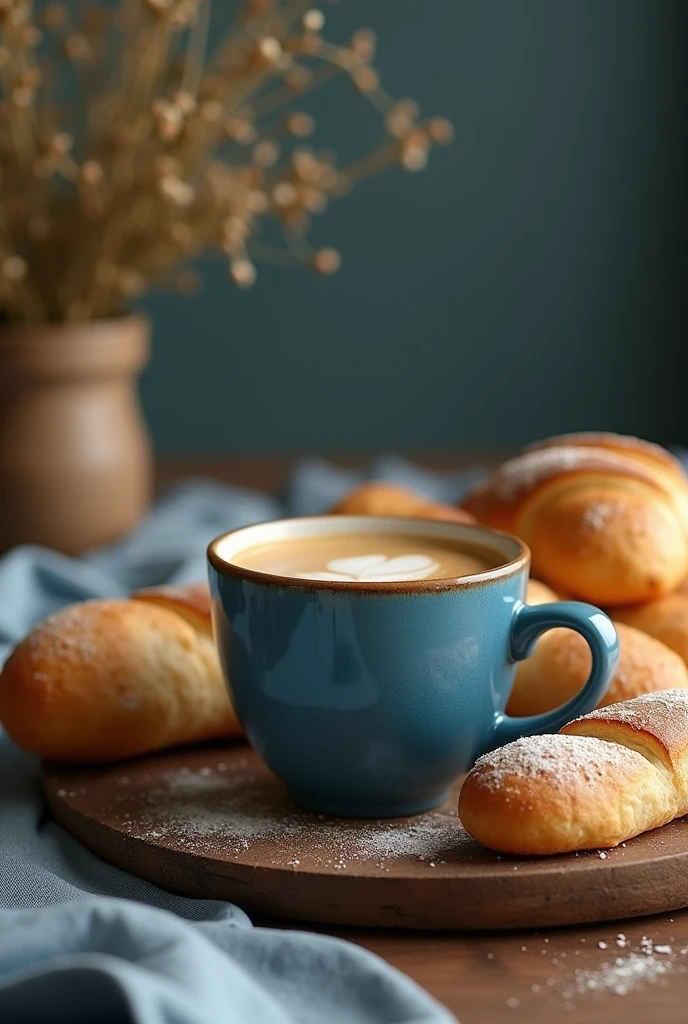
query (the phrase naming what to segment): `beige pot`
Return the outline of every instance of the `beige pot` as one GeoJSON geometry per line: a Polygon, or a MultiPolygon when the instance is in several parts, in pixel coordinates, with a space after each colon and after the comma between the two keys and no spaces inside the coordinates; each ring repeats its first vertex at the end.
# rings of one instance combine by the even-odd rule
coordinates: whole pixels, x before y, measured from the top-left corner
{"type": "Polygon", "coordinates": [[[146,509],[151,490],[151,449],[136,390],[136,378],[148,359],[150,329],[146,317],[135,315],[105,321],[64,325],[0,325],[0,552],[21,543],[37,543],[72,554],[113,540],[133,527],[146,509]]]}

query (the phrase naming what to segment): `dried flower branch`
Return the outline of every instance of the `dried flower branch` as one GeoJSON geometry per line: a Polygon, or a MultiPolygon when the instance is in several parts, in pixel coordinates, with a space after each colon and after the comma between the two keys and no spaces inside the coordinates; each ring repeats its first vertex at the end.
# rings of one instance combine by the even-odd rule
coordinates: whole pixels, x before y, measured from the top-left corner
{"type": "Polygon", "coordinates": [[[383,89],[373,64],[376,37],[368,30],[357,31],[346,45],[335,45],[323,38],[324,14],[301,0],[242,0],[234,24],[221,32],[211,19],[211,0],[123,0],[119,7],[50,3],[34,8],[31,0],[0,0],[0,311],[18,320],[82,320],[115,314],[151,284],[170,281],[186,292],[195,289],[196,276],[180,268],[207,249],[225,254],[231,279],[240,287],[250,287],[256,278],[255,259],[310,267],[321,275],[338,270],[340,255],[332,248],[314,250],[305,237],[313,217],[363,179],[395,165],[414,172],[424,168],[431,145],[450,142],[453,128],[443,117],[422,121],[413,100],[393,100],[383,89]],[[311,115],[293,105],[336,75],[347,76],[358,92],[381,112],[386,140],[366,157],[344,166],[306,144],[317,128],[311,115]],[[260,229],[272,219],[284,236],[284,250],[260,239],[260,229]],[[62,99],[78,93],[77,108],[62,99]]]}

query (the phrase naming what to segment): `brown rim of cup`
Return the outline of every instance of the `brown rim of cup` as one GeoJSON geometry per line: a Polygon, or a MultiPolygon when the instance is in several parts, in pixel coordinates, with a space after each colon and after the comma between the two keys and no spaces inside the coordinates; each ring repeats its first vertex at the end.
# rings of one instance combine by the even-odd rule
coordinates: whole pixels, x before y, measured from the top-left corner
{"type": "Polygon", "coordinates": [[[412,594],[475,588],[510,577],[529,567],[530,561],[530,549],[522,540],[508,533],[478,524],[467,524],[448,521],[390,516],[338,515],[317,515],[319,516],[287,517],[277,520],[269,520],[236,528],[214,538],[207,547],[207,559],[218,574],[266,585],[307,590],[323,590],[343,593],[362,592],[369,594],[407,593],[412,594]],[[374,523],[379,527],[372,532],[385,533],[383,523],[388,523],[398,529],[403,524],[411,526],[413,533],[419,532],[420,523],[430,527],[430,535],[441,536],[446,531],[461,539],[472,533],[482,534],[488,541],[483,547],[490,551],[489,536],[515,544],[521,551],[515,558],[478,574],[468,576],[402,581],[344,581],[305,579],[264,572],[240,566],[218,553],[218,548],[227,538],[259,528],[294,523],[319,523],[324,521],[335,525],[353,521],[360,522],[362,530],[374,523]]]}

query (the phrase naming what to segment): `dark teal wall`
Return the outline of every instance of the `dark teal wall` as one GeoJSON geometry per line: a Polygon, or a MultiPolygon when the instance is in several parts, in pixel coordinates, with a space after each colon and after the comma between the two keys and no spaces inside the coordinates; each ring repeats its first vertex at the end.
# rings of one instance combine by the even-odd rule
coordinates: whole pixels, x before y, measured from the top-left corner
{"type": "MultiPolygon", "coordinates": [[[[368,23],[381,33],[378,65],[391,92],[420,99],[424,112],[448,114],[458,130],[453,147],[435,152],[429,170],[417,176],[397,172],[363,185],[357,194],[331,208],[316,224],[315,239],[343,251],[344,268],[331,280],[265,267],[251,292],[233,291],[221,265],[208,266],[205,293],[193,300],[158,295],[147,303],[155,318],[155,359],[143,385],[145,405],[160,449],[167,451],[242,451],[271,449],[503,447],[554,431],[598,426],[688,442],[685,394],[688,343],[686,301],[686,0],[349,0],[327,11],[332,36],[368,23]]],[[[341,135],[345,152],[374,139],[377,123],[357,96],[334,90],[316,104],[328,138],[341,135]]]]}

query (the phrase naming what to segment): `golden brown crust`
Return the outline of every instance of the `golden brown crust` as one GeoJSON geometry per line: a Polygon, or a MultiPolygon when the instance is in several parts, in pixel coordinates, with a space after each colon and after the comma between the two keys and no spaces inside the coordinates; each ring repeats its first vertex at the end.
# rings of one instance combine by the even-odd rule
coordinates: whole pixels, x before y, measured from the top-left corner
{"type": "MultiPolygon", "coordinates": [[[[593,736],[640,751],[647,758],[673,772],[680,770],[685,774],[688,770],[688,764],[682,767],[688,759],[688,691],[681,688],[660,693],[647,694],[638,698],[599,709],[568,724],[561,730],[562,734],[581,736],[593,736]]],[[[682,814],[688,811],[686,807],[682,814]]]]}
{"type": "Polygon", "coordinates": [[[206,631],[200,631],[174,611],[147,601],[89,601],[66,608],[38,624],[14,650],[0,675],[0,720],[11,737],[23,748],[45,758],[72,761],[104,761],[126,757],[172,745],[224,736],[236,736],[240,731],[227,694],[212,636],[206,631]]]}
{"type": "Polygon", "coordinates": [[[532,451],[563,443],[579,448],[591,447],[617,454],[634,463],[637,468],[644,468],[657,481],[676,503],[684,522],[688,524],[688,480],[684,469],[679,460],[659,445],[636,437],[607,433],[581,433],[565,435],[537,442],[525,450],[532,451]]]}
{"type": "Polygon", "coordinates": [[[657,485],[650,472],[639,466],[632,465],[623,456],[600,449],[551,446],[543,449],[534,449],[506,461],[485,480],[474,486],[464,498],[462,506],[474,515],[479,522],[511,532],[517,529],[522,503],[542,488],[552,484],[559,485],[564,481],[566,490],[576,486],[582,479],[585,483],[592,474],[594,482],[609,483],[608,477],[622,479],[629,477],[654,489],[657,485]]]}
{"type": "MultiPolygon", "coordinates": [[[[544,634],[538,642],[532,655],[518,665],[514,686],[506,709],[509,714],[518,717],[543,713],[566,702],[582,689],[590,673],[592,660],[588,644],[579,634],[567,629],[554,629],[544,634]]],[[[661,642],[630,626],[616,623],[620,644],[620,658],[618,667],[607,692],[600,703],[601,707],[634,698],[642,694],[678,688],[688,688],[688,669],[680,657],[661,642]]]]}
{"type": "MultiPolygon", "coordinates": [[[[157,586],[136,591],[132,596],[134,600],[148,602],[172,611],[190,624],[200,635],[210,639],[212,646],[213,656],[217,662],[217,672],[222,679],[221,671],[215,651],[212,620],[212,604],[209,586],[205,581],[185,584],[157,586]]],[[[227,727],[229,736],[243,736],[243,730],[232,708],[230,701],[231,718],[227,727]]]]}
{"type": "Polygon", "coordinates": [[[191,622],[194,627],[212,633],[211,606],[210,590],[207,583],[201,582],[172,586],[166,585],[142,589],[133,593],[131,598],[141,601],[149,601],[161,607],[166,607],[191,622]]]}
{"type": "Polygon", "coordinates": [[[468,495],[463,505],[485,524],[519,535],[531,548],[533,572],[555,588],[592,603],[625,605],[647,600],[672,591],[688,574],[688,484],[679,464],[668,455],[658,455],[651,444],[604,435],[596,448],[593,435],[585,435],[578,444],[574,434],[568,443],[542,442],[504,465],[468,495]]]}
{"type": "Polygon", "coordinates": [[[646,488],[637,489],[624,483],[611,488],[606,481],[593,480],[578,487],[549,487],[522,506],[517,532],[531,546],[533,570],[553,585],[581,599],[604,605],[630,603],[655,597],[672,590],[681,579],[688,556],[688,534],[672,507],[659,496],[646,488]]]}
{"type": "Polygon", "coordinates": [[[630,607],[617,608],[610,610],[614,619],[634,627],[655,638],[677,653],[688,664],[688,595],[680,591],[646,603],[630,607]]]}
{"type": "Polygon", "coordinates": [[[623,435],[607,432],[579,432],[557,435],[534,442],[524,448],[524,452],[532,451],[554,446],[568,446],[601,448],[624,455],[630,455],[655,467],[661,466],[683,479],[685,475],[681,463],[664,448],[657,444],[631,435],[623,435]]]}
{"type": "Polygon", "coordinates": [[[459,814],[466,830],[482,844],[497,851],[525,855],[541,855],[612,846],[688,813],[688,689],[677,689],[647,695],[602,708],[565,726],[558,735],[522,738],[478,759],[460,793],[459,814]]]}
{"type": "Polygon", "coordinates": [[[662,825],[676,816],[677,806],[673,790],[666,782],[666,774],[637,752],[600,739],[556,734],[517,740],[481,758],[467,777],[460,794],[459,816],[466,830],[481,844],[498,852],[525,856],[554,854],[592,848],[612,847],[647,829],[662,825]]]}
{"type": "Polygon", "coordinates": [[[369,482],[356,487],[330,510],[332,514],[368,515],[381,516],[397,516],[411,518],[423,518],[468,523],[475,523],[474,517],[463,509],[444,503],[433,501],[404,486],[385,482],[369,482]]]}
{"type": "Polygon", "coordinates": [[[526,595],[526,603],[529,605],[537,605],[547,603],[554,603],[563,599],[553,589],[540,581],[535,579],[529,579],[527,584],[526,595]]]}

